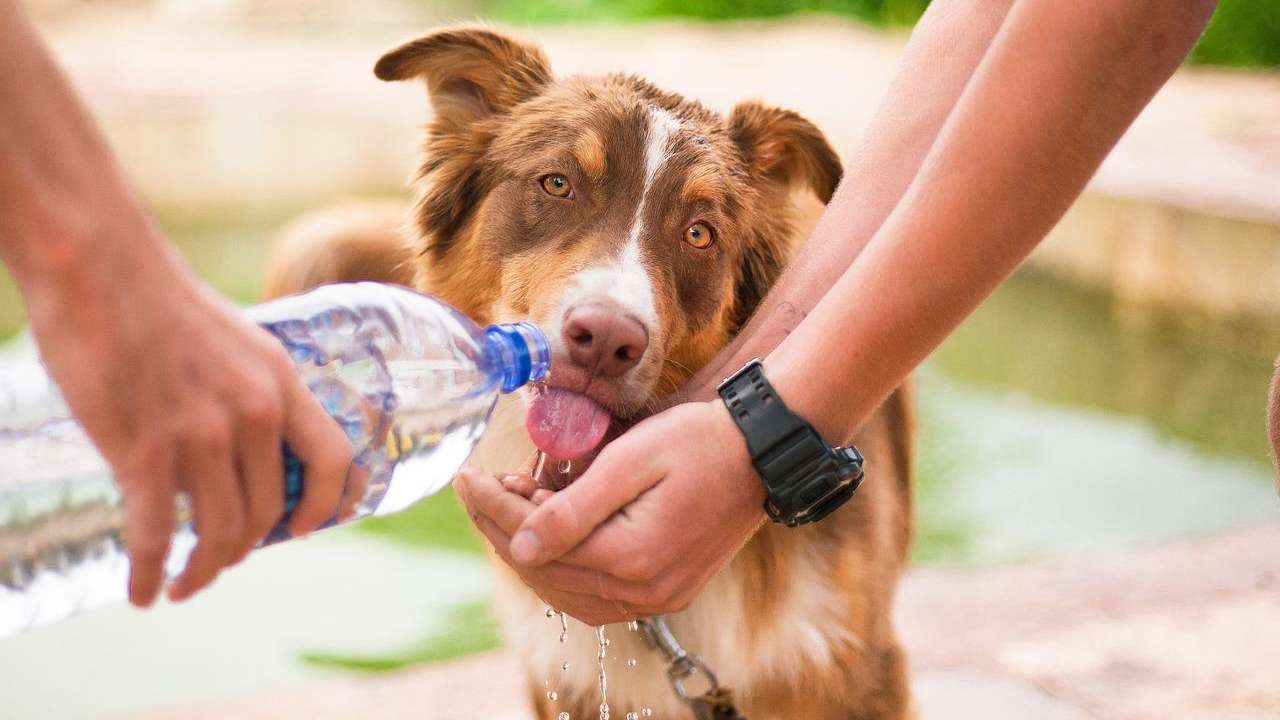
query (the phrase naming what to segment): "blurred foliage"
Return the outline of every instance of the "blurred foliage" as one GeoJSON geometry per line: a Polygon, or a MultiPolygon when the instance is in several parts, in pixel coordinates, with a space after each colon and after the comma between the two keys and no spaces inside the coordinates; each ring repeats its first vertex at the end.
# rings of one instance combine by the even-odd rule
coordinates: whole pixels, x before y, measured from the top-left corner
{"type": "Polygon", "coordinates": [[[500,645],[498,630],[487,602],[478,601],[460,605],[452,609],[440,624],[440,630],[426,639],[400,651],[382,655],[351,656],[329,653],[303,653],[302,660],[310,665],[368,672],[386,672],[420,664],[437,662],[494,649],[500,645]]]}
{"type": "Polygon", "coordinates": [[[748,18],[777,17],[798,12],[820,12],[849,15],[875,24],[910,25],[919,19],[929,0],[491,0],[487,5],[489,12],[510,21],[525,22],[576,20],[631,20],[649,18],[690,17],[713,20],[748,18]]]}
{"type": "Polygon", "coordinates": [[[483,543],[451,489],[419,502],[402,512],[387,516],[370,518],[359,523],[356,527],[359,531],[379,535],[407,545],[451,550],[475,554],[483,553],[483,543]]]}
{"type": "Polygon", "coordinates": [[[1192,54],[1191,60],[1198,63],[1237,66],[1280,66],[1280,3],[1273,0],[1220,0],[1218,8],[1204,36],[1192,54]]]}
{"type": "MultiPolygon", "coordinates": [[[[490,0],[485,6],[488,12],[511,22],[578,21],[623,21],[653,18],[688,17],[711,20],[776,17],[801,12],[812,12],[848,15],[873,24],[894,26],[911,25],[921,16],[930,0],[490,0]]],[[[1280,66],[1280,3],[1273,0],[1221,0],[1218,9],[1204,37],[1191,56],[1194,63],[1234,66],[1280,66]]]]}

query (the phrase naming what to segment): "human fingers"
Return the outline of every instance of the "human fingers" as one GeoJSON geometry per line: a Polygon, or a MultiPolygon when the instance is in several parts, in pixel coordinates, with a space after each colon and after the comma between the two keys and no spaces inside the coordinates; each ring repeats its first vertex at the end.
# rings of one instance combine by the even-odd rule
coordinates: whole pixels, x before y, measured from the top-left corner
{"type": "Polygon", "coordinates": [[[168,554],[175,521],[176,491],[172,445],[165,440],[155,444],[146,459],[119,476],[120,485],[128,490],[124,495],[125,524],[124,529],[130,564],[129,601],[137,607],[148,607],[155,601],[164,579],[164,564],[168,554]]]}
{"type": "Polygon", "coordinates": [[[246,388],[240,398],[239,420],[236,435],[237,468],[246,510],[245,529],[240,541],[235,560],[243,559],[279,522],[284,512],[284,465],[281,435],[283,420],[283,403],[277,390],[269,384],[254,388],[246,388]]]}
{"type": "Polygon", "coordinates": [[[324,410],[314,395],[296,378],[290,378],[286,385],[286,415],[284,423],[284,436],[291,451],[298,457],[304,468],[304,479],[301,498],[291,514],[288,523],[289,532],[294,537],[305,535],[336,515],[353,455],[353,448],[345,433],[324,410]]]}
{"type": "Polygon", "coordinates": [[[182,573],[169,590],[169,599],[176,602],[186,599],[213,581],[221,571],[233,561],[243,534],[246,520],[244,502],[235,475],[231,445],[232,435],[229,422],[216,412],[209,412],[187,434],[187,439],[179,454],[182,483],[190,499],[197,543],[182,573]]]}
{"type": "Polygon", "coordinates": [[[539,565],[558,558],[582,542],[600,525],[654,484],[661,480],[662,474],[655,460],[656,455],[646,435],[635,435],[637,428],[605,448],[586,472],[571,485],[538,504],[512,540],[512,556],[523,565],[539,565]]]}

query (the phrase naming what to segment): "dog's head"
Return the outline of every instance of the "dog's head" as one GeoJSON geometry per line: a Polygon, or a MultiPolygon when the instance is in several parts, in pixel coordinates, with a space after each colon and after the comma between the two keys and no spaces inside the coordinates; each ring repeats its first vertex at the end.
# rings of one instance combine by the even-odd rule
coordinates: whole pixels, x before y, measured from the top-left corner
{"type": "Polygon", "coordinates": [[[383,80],[424,80],[434,109],[418,179],[419,283],[482,322],[530,319],[545,330],[553,348],[552,391],[532,402],[529,426],[535,442],[552,457],[573,458],[598,445],[609,418],[635,417],[657,398],[674,391],[726,343],[754,309],[785,264],[794,238],[789,225],[794,190],[808,189],[826,203],[841,177],[840,160],[817,128],[795,113],[746,101],[724,116],[632,76],[554,78],[540,49],[489,29],[469,26],[443,29],[394,49],[379,60],[374,71],[383,80]]]}

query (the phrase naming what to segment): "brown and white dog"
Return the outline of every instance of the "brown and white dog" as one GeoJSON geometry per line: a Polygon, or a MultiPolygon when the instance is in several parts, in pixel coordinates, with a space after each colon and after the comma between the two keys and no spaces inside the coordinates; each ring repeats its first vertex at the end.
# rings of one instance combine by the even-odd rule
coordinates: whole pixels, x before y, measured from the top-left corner
{"type": "MultiPolygon", "coordinates": [[[[296,292],[317,284],[371,278],[411,283],[450,302],[481,323],[530,318],[547,332],[553,346],[552,392],[538,398],[506,397],[472,463],[494,472],[512,471],[538,446],[554,459],[592,453],[610,426],[641,415],[711,359],[743,324],[782,270],[800,234],[794,226],[796,192],[807,191],[828,202],[842,174],[839,159],[818,129],[795,113],[752,102],[739,103],[726,117],[631,75],[555,78],[540,49],[489,29],[469,26],[439,30],[389,52],[375,66],[379,79],[425,81],[433,106],[406,244],[392,222],[370,225],[371,213],[332,212],[294,232],[270,270],[272,294],[296,292]]],[[[905,664],[889,617],[910,534],[910,407],[901,389],[884,404],[855,440],[869,459],[868,475],[855,501],[820,524],[799,529],[766,526],[670,625],[683,644],[706,660],[751,720],[897,719],[912,715],[905,664]]],[[[538,718],[552,720],[564,711],[577,720],[597,716],[595,634],[576,624],[564,645],[542,602],[503,567],[497,606],[509,643],[524,661],[538,718]]],[[[611,631],[609,699],[618,717],[647,706],[660,718],[693,717],[671,692],[661,664],[635,632],[611,631]]]]}

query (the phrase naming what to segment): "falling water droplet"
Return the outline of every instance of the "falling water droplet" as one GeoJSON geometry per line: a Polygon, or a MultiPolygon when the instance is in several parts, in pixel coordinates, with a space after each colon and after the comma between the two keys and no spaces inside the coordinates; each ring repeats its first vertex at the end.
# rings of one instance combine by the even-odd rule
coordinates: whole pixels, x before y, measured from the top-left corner
{"type": "Polygon", "coordinates": [[[557,720],[571,720],[571,715],[567,712],[562,712],[557,715],[557,720]]]}
{"type": "Polygon", "coordinates": [[[572,466],[570,460],[561,460],[558,464],[558,468],[559,472],[563,475],[567,475],[571,472],[572,466]]]}
{"type": "Polygon", "coordinates": [[[552,608],[548,607],[545,611],[546,618],[550,619],[554,617],[556,613],[552,608]]]}
{"type": "Polygon", "coordinates": [[[558,699],[558,695],[556,691],[550,689],[546,694],[547,699],[554,702],[558,699]]]}
{"type": "Polygon", "coordinates": [[[654,711],[648,707],[644,707],[641,711],[641,716],[646,718],[654,716],[654,711]]]}
{"type": "Polygon", "coordinates": [[[629,668],[633,668],[637,666],[638,662],[636,658],[629,658],[626,662],[626,666],[629,668]]]}
{"type": "Polygon", "coordinates": [[[606,665],[607,646],[609,642],[605,634],[605,626],[600,626],[595,629],[598,642],[598,676],[601,702],[599,720],[610,720],[610,710],[608,702],[606,665]]]}
{"type": "Polygon", "coordinates": [[[567,623],[567,615],[563,612],[558,613],[561,627],[561,633],[559,639],[559,643],[565,643],[567,639],[567,632],[568,628],[567,623]]]}
{"type": "Polygon", "coordinates": [[[568,661],[564,661],[561,666],[562,670],[567,672],[570,668],[570,664],[568,661]]]}
{"type": "Polygon", "coordinates": [[[567,634],[566,632],[562,632],[559,636],[559,642],[561,643],[565,643],[567,639],[567,634]]]}

